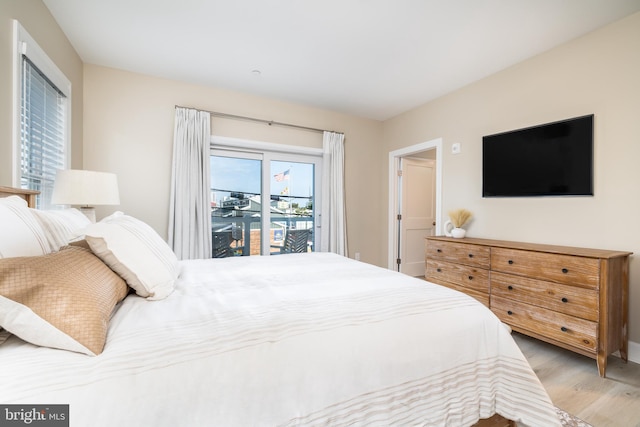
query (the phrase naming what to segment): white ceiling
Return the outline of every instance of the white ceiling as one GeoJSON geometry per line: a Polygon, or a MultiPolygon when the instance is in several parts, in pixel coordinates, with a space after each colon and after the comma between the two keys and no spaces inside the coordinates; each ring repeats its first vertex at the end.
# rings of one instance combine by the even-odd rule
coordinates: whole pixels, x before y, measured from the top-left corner
{"type": "Polygon", "coordinates": [[[384,120],[640,10],[640,0],[67,0],[43,0],[84,62],[162,77],[245,92],[342,112],[373,119],[384,120]]]}

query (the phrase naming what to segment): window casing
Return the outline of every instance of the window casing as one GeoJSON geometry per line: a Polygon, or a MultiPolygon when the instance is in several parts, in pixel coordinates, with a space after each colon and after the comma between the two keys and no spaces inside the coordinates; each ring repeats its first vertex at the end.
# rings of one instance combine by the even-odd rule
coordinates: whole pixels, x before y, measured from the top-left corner
{"type": "Polygon", "coordinates": [[[40,208],[51,208],[51,195],[57,169],[67,169],[69,162],[70,96],[72,86],[68,80],[18,22],[14,21],[15,38],[14,73],[14,90],[16,101],[14,132],[14,156],[15,162],[14,185],[40,191],[36,204],[40,208]]]}

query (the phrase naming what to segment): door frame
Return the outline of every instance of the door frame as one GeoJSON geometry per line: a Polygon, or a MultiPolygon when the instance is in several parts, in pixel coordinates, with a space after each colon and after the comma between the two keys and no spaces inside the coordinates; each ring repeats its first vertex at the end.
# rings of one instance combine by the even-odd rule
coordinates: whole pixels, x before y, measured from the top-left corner
{"type": "Polygon", "coordinates": [[[431,150],[436,150],[435,205],[436,225],[434,227],[436,234],[441,234],[442,221],[441,209],[442,201],[442,146],[443,142],[442,138],[437,138],[432,140],[389,152],[389,161],[388,172],[389,182],[388,186],[389,190],[388,211],[388,251],[387,268],[391,270],[395,270],[396,252],[398,246],[397,217],[396,219],[399,194],[398,195],[397,174],[399,168],[400,158],[431,150]]]}
{"type": "MultiPolygon", "coordinates": [[[[315,164],[314,173],[314,218],[313,243],[314,251],[321,246],[321,235],[320,231],[322,199],[322,175],[323,149],[319,148],[305,147],[252,140],[212,135],[210,141],[210,156],[217,152],[239,157],[258,158],[263,162],[271,162],[272,160],[311,163],[315,164]]],[[[261,229],[261,255],[269,255],[270,239],[266,238],[269,234],[271,220],[264,224],[265,219],[270,216],[269,203],[261,203],[261,217],[263,222],[261,229]]],[[[270,194],[270,179],[262,179],[261,191],[263,195],[270,194]]],[[[268,178],[271,173],[265,175],[264,164],[261,172],[264,178],[268,178]]]]}

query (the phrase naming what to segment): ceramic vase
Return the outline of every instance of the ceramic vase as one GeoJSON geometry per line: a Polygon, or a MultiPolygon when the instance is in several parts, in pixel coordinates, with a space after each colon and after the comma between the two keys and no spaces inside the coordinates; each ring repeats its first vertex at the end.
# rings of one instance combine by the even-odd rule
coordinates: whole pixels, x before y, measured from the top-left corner
{"type": "Polygon", "coordinates": [[[466,230],[462,228],[456,227],[454,227],[453,223],[450,221],[446,221],[444,227],[444,231],[446,236],[449,237],[460,238],[464,238],[466,233],[466,230]]]}
{"type": "Polygon", "coordinates": [[[451,229],[451,236],[455,238],[464,238],[465,236],[466,230],[462,228],[456,228],[458,227],[451,229]]]}

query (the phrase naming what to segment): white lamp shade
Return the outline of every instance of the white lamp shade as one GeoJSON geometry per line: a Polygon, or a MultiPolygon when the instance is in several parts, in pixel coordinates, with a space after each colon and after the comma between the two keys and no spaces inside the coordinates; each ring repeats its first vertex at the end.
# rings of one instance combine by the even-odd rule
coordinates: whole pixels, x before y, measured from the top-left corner
{"type": "Polygon", "coordinates": [[[82,170],[58,170],[52,195],[52,204],[77,205],[87,206],[106,205],[116,205],[120,204],[117,180],[117,176],[112,173],[101,172],[82,170]]]}

